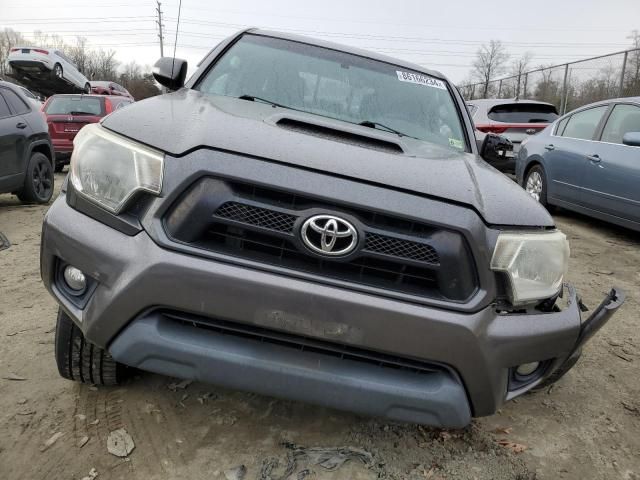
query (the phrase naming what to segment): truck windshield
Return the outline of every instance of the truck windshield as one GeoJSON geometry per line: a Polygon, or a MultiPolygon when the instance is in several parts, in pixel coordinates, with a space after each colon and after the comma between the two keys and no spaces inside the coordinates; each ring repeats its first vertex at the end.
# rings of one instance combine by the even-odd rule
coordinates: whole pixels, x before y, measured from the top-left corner
{"type": "Polygon", "coordinates": [[[447,82],[432,76],[388,63],[330,49],[282,39],[245,33],[217,62],[195,88],[207,94],[227,96],[268,103],[382,130],[398,135],[412,137],[462,151],[468,150],[459,113],[447,82]]]}

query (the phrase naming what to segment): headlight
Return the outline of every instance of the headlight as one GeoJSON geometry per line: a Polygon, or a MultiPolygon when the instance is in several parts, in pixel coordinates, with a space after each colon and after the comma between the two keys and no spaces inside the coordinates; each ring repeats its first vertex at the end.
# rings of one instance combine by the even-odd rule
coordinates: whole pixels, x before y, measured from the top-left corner
{"type": "Polygon", "coordinates": [[[504,272],[508,278],[511,287],[510,298],[513,305],[521,305],[552,297],[559,292],[568,266],[569,252],[569,246],[565,235],[561,232],[557,231],[550,233],[501,233],[498,238],[491,262],[491,268],[495,271],[504,272]]]}
{"type": "Polygon", "coordinates": [[[114,214],[118,214],[134,193],[141,190],[156,194],[161,193],[163,169],[163,154],[157,151],[127,139],[109,131],[97,124],[91,124],[82,128],[75,138],[70,168],[70,179],[75,190],[80,194],[114,214]]]}

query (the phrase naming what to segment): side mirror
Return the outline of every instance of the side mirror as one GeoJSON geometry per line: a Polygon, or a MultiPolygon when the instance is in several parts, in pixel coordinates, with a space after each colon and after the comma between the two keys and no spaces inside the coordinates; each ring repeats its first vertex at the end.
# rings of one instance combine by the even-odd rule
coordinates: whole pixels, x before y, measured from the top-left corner
{"type": "Polygon", "coordinates": [[[622,141],[624,145],[640,147],[640,132],[628,132],[623,135],[623,137],[622,141]]]}
{"type": "Polygon", "coordinates": [[[184,84],[187,72],[187,61],[181,59],[170,57],[162,57],[154,64],[152,72],[154,77],[157,82],[171,90],[176,90],[182,87],[184,84]]]}
{"type": "Polygon", "coordinates": [[[480,150],[480,154],[483,159],[489,163],[500,162],[512,157],[513,157],[513,145],[511,141],[505,137],[497,134],[488,133],[485,137],[480,150]]]}

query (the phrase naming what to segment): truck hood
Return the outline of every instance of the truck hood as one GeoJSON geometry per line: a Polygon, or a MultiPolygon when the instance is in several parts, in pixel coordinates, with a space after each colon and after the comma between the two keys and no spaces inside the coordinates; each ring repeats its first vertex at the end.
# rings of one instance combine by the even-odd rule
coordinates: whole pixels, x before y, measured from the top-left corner
{"type": "Polygon", "coordinates": [[[471,207],[479,213],[486,223],[493,225],[535,227],[553,227],[553,221],[545,209],[529,196],[514,182],[473,154],[457,152],[448,148],[357,125],[260,103],[229,97],[212,96],[193,90],[183,90],[137,102],[106,117],[103,121],[103,127],[177,157],[199,148],[211,148],[234,152],[378,184],[471,207]],[[383,145],[398,145],[404,153],[371,147],[370,142],[359,142],[326,134],[327,129],[347,132],[383,145]],[[317,125],[319,133],[283,127],[282,119],[295,123],[317,125]]]}

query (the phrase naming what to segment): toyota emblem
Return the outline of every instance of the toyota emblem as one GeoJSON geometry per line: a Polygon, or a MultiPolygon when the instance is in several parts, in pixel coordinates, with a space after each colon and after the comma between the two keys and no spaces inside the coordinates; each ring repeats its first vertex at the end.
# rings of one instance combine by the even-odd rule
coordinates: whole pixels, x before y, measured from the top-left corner
{"type": "Polygon", "coordinates": [[[323,255],[332,256],[343,256],[352,252],[357,245],[358,239],[358,234],[356,229],[353,224],[342,218],[331,215],[316,215],[307,219],[303,224],[301,228],[301,237],[305,245],[312,251],[323,255]]]}

